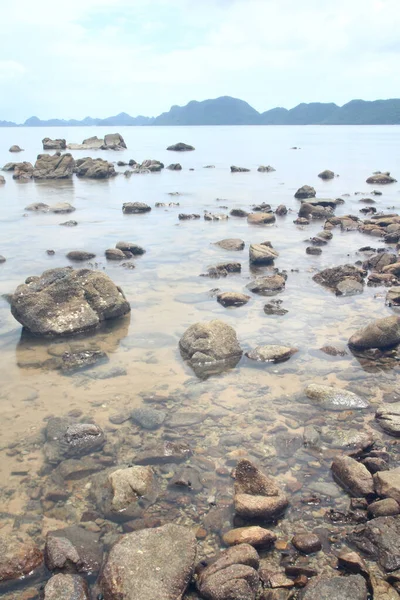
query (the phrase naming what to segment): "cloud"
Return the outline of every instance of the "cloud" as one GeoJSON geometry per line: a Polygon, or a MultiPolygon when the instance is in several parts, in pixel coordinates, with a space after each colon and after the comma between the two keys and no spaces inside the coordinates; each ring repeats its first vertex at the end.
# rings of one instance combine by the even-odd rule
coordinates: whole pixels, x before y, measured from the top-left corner
{"type": "Polygon", "coordinates": [[[331,3],[309,0],[204,0],[200,4],[189,0],[74,0],[61,5],[53,0],[21,0],[17,3],[7,3],[2,10],[3,31],[0,41],[0,81],[7,83],[7,93],[0,98],[0,119],[24,119],[33,114],[43,117],[57,116],[61,117],[106,116],[125,110],[131,114],[154,115],[169,109],[171,105],[223,95],[233,95],[246,100],[260,111],[279,105],[290,107],[302,101],[335,101],[342,104],[354,97],[369,99],[398,96],[400,77],[398,70],[399,52],[400,4],[397,0],[341,0],[331,3]]]}

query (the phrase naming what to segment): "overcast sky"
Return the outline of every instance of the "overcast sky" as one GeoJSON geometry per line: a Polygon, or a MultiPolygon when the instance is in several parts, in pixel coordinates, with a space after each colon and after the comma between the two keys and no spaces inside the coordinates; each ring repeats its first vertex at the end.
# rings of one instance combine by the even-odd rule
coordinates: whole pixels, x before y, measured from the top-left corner
{"type": "Polygon", "coordinates": [[[0,118],[20,122],[33,115],[43,118],[58,117],[62,118],[105,117],[124,111],[132,115],[153,116],[168,110],[172,104],[184,105],[192,99],[201,100],[228,94],[243,99],[260,111],[279,106],[290,108],[301,102],[332,101],[341,104],[355,98],[370,99],[400,97],[400,0],[212,0],[25,0],[11,1],[3,0],[1,13],[2,31],[0,38],[0,118]]]}

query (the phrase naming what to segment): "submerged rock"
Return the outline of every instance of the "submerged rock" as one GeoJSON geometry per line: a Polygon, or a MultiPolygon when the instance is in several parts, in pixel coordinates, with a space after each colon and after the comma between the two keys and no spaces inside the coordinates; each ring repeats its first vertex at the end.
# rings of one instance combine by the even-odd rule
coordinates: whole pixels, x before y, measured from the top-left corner
{"type": "Polygon", "coordinates": [[[349,456],[340,456],[335,458],[331,466],[332,472],[337,483],[352,495],[357,498],[367,496],[374,493],[374,485],[372,476],[365,466],[349,456]]]}
{"type": "Polygon", "coordinates": [[[167,441],[146,450],[144,450],[135,457],[135,463],[139,465],[149,465],[169,463],[180,463],[187,460],[192,454],[192,448],[185,442],[173,442],[167,441]]]}
{"type": "Polygon", "coordinates": [[[368,596],[367,586],[364,578],[360,574],[350,575],[345,577],[341,576],[333,576],[329,577],[323,575],[311,579],[300,595],[301,600],[367,600],[368,596]]]}
{"type": "Polygon", "coordinates": [[[130,306],[120,288],[116,286],[108,276],[103,273],[86,269],[74,270],[69,267],[47,270],[39,277],[31,278],[28,283],[20,285],[13,294],[11,301],[11,311],[13,315],[27,330],[37,335],[47,336],[75,334],[97,328],[103,321],[122,317],[130,311],[130,306]]]}
{"type": "Polygon", "coordinates": [[[166,417],[166,413],[164,411],[151,408],[150,407],[142,406],[143,407],[135,408],[131,413],[131,417],[132,421],[141,427],[148,430],[154,430],[160,427],[164,421],[166,417]]]}
{"type": "Polygon", "coordinates": [[[313,280],[317,283],[332,290],[338,295],[345,295],[349,293],[357,293],[363,289],[364,278],[367,274],[367,272],[351,265],[344,265],[339,267],[327,268],[313,276],[313,280]]]}
{"type": "Polygon", "coordinates": [[[288,212],[288,210],[286,206],[282,204],[278,206],[275,211],[275,214],[279,216],[283,216],[287,214],[288,212]]]}
{"type": "Polygon", "coordinates": [[[77,575],[66,574],[58,573],[50,578],[46,584],[44,590],[44,600],[89,600],[89,592],[87,584],[83,578],[77,575]]]}
{"type": "Polygon", "coordinates": [[[246,288],[252,292],[260,295],[269,296],[274,295],[282,291],[285,287],[285,278],[278,274],[269,276],[261,277],[248,284],[247,284],[246,288]]]}
{"type": "Polygon", "coordinates": [[[314,405],[324,409],[337,411],[346,410],[355,410],[368,408],[369,404],[366,400],[360,397],[354,393],[343,389],[331,386],[316,384],[311,384],[306,387],[305,392],[306,395],[314,405]]]}
{"type": "Polygon", "coordinates": [[[361,350],[376,348],[381,349],[392,347],[400,343],[400,317],[392,316],[376,320],[354,333],[350,338],[348,343],[350,347],[361,350]]]}
{"type": "Polygon", "coordinates": [[[53,417],[48,422],[46,429],[46,442],[44,446],[44,452],[48,461],[52,463],[57,463],[66,458],[77,458],[97,451],[101,449],[105,442],[105,435],[101,428],[94,424],[90,423],[76,423],[71,419],[63,417],[53,417]]]}
{"type": "Polygon", "coordinates": [[[41,551],[31,538],[21,533],[18,536],[10,534],[8,535],[4,534],[0,535],[0,582],[11,581],[26,577],[40,567],[43,563],[43,555],[41,551]]]}
{"type": "Polygon", "coordinates": [[[142,255],[146,252],[145,249],[138,245],[131,242],[121,241],[116,244],[116,248],[124,252],[130,252],[132,255],[137,256],[142,255]]]}
{"type": "Polygon", "coordinates": [[[216,245],[224,249],[224,250],[235,251],[239,251],[243,250],[245,246],[245,242],[243,240],[235,238],[227,238],[229,239],[224,239],[217,242],[214,244],[216,245]]]}
{"type": "Polygon", "coordinates": [[[178,171],[182,170],[182,166],[178,163],[173,163],[168,166],[167,167],[168,170],[178,171]]]}
{"type": "Polygon", "coordinates": [[[387,433],[391,435],[396,437],[400,437],[400,402],[396,402],[389,404],[383,405],[378,408],[375,415],[375,418],[382,429],[387,433]]]}
{"type": "Polygon", "coordinates": [[[276,363],[286,361],[294,354],[299,350],[295,348],[277,345],[266,345],[264,346],[259,346],[249,352],[246,353],[246,356],[252,360],[260,362],[272,362],[276,363]]]}
{"type": "Polygon", "coordinates": [[[390,516],[388,517],[380,517],[373,519],[362,525],[359,525],[354,532],[349,534],[348,538],[350,543],[354,545],[370,559],[378,562],[382,568],[389,572],[395,571],[400,568],[400,516],[390,516]]]}
{"type": "Polygon", "coordinates": [[[241,209],[233,209],[230,211],[230,215],[233,216],[243,218],[247,217],[250,214],[246,211],[241,209]]]}
{"type": "Polygon", "coordinates": [[[248,527],[242,527],[230,530],[223,535],[223,540],[226,545],[230,546],[234,546],[245,543],[255,547],[269,547],[276,541],[277,537],[273,531],[257,526],[250,526],[248,527]]]}
{"type": "Polygon", "coordinates": [[[62,569],[68,571],[73,571],[90,575],[96,575],[99,571],[102,563],[103,553],[103,548],[100,542],[100,535],[77,525],[75,525],[62,529],[51,531],[46,535],[46,546],[45,550],[46,558],[46,565],[52,570],[62,569]]]}
{"type": "Polygon", "coordinates": [[[297,190],[294,196],[299,199],[313,198],[316,196],[316,192],[314,188],[310,186],[306,185],[303,186],[297,190]]]}
{"type": "Polygon", "coordinates": [[[320,538],[316,534],[312,533],[300,533],[295,535],[292,539],[292,543],[295,548],[301,552],[305,554],[309,554],[317,552],[321,550],[322,546],[320,538]]]}
{"type": "Polygon", "coordinates": [[[140,214],[145,213],[151,211],[151,207],[148,205],[144,203],[138,202],[129,202],[123,204],[122,210],[124,214],[140,214]]]}

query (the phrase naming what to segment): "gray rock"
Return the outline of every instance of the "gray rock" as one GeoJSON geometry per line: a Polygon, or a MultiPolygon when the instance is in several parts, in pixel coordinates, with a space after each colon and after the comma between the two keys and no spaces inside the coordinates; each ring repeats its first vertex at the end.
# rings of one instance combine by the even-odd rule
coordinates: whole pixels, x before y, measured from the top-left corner
{"type": "Polygon", "coordinates": [[[171,164],[167,166],[168,171],[169,170],[176,171],[182,170],[182,166],[178,163],[171,163],[171,164]]]}
{"type": "Polygon", "coordinates": [[[244,210],[240,209],[233,209],[230,211],[230,215],[233,216],[243,218],[247,217],[250,214],[244,210]]]}
{"type": "Polygon", "coordinates": [[[331,466],[332,472],[337,483],[347,491],[354,497],[364,497],[374,493],[374,484],[372,476],[365,466],[349,456],[340,456],[335,458],[331,466]]]}
{"type": "Polygon", "coordinates": [[[116,175],[116,172],[113,164],[101,158],[93,159],[90,157],[85,157],[76,161],[75,168],[75,172],[78,177],[94,179],[107,179],[116,175]]]}
{"type": "Polygon", "coordinates": [[[23,151],[24,150],[17,145],[13,145],[9,148],[9,152],[16,153],[23,151]]]}
{"type": "Polygon", "coordinates": [[[389,172],[381,173],[382,172],[378,172],[367,178],[366,182],[370,184],[381,184],[381,185],[393,183],[397,181],[396,179],[391,176],[389,172]]]}
{"type": "Polygon", "coordinates": [[[375,415],[375,418],[382,429],[387,433],[391,435],[396,437],[400,437],[400,402],[396,402],[388,405],[383,405],[378,408],[375,415]]]}
{"type": "Polygon", "coordinates": [[[269,245],[265,244],[251,244],[249,248],[249,259],[251,264],[272,264],[275,259],[279,257],[279,253],[275,250],[269,245]]]}
{"type": "Polygon", "coordinates": [[[139,453],[135,458],[135,464],[140,465],[149,465],[169,463],[179,463],[187,460],[193,454],[191,447],[185,442],[173,442],[167,441],[156,446],[147,449],[139,453]]]}
{"type": "Polygon", "coordinates": [[[348,539],[351,544],[356,546],[359,550],[366,554],[370,560],[378,561],[382,568],[389,572],[394,571],[400,568],[400,516],[390,516],[388,517],[380,517],[373,519],[362,525],[359,525],[354,532],[348,535],[348,539]]]}
{"type": "MultiPolygon", "coordinates": [[[[351,265],[346,265],[337,267],[328,268],[320,272],[313,276],[313,280],[321,285],[330,289],[338,295],[346,294],[346,285],[351,286],[352,284],[352,280],[362,285],[367,272],[351,265]],[[340,289],[338,288],[339,284],[343,284],[344,281],[348,282],[340,289]]],[[[358,285],[355,289],[359,291],[358,285]]],[[[353,288],[349,287],[349,291],[353,288]]]]}
{"type": "Polygon", "coordinates": [[[313,198],[316,196],[316,192],[314,188],[310,186],[306,185],[304,185],[296,191],[295,195],[295,198],[302,199],[309,198],[313,198]]]}
{"type": "Polygon", "coordinates": [[[285,279],[282,275],[276,274],[275,275],[267,276],[258,278],[247,285],[246,288],[252,292],[260,295],[269,296],[274,295],[282,291],[285,287],[285,279]]]}
{"type": "Polygon", "coordinates": [[[365,580],[360,574],[355,575],[350,575],[345,577],[335,576],[328,578],[323,575],[312,579],[300,594],[301,600],[367,600],[368,596],[367,586],[365,580]]]}
{"type": "Polygon", "coordinates": [[[78,572],[90,575],[96,575],[99,571],[102,563],[103,555],[103,548],[101,543],[99,534],[88,530],[77,525],[62,529],[51,531],[47,534],[46,541],[47,547],[51,542],[51,538],[58,538],[62,540],[61,544],[58,548],[58,560],[63,560],[63,552],[61,548],[68,549],[68,556],[64,556],[65,562],[63,567],[59,567],[55,563],[53,568],[70,568],[72,564],[78,572]],[[74,560],[71,560],[70,556],[74,558],[79,555],[79,560],[76,564],[74,560]],[[70,543],[65,547],[65,540],[70,543]]]}
{"type": "Polygon", "coordinates": [[[327,410],[334,410],[338,411],[345,410],[352,410],[368,408],[369,404],[366,400],[347,390],[330,386],[317,384],[311,384],[306,387],[305,392],[306,395],[314,405],[327,410]]]}
{"type": "Polygon", "coordinates": [[[322,546],[320,538],[316,534],[312,533],[299,533],[294,535],[292,539],[292,543],[295,548],[301,552],[305,554],[311,554],[317,552],[321,550],[322,546]]]}
{"type": "Polygon", "coordinates": [[[392,498],[388,498],[371,503],[368,507],[368,514],[373,518],[385,516],[394,516],[400,514],[400,506],[398,502],[392,498]]]}
{"type": "Polygon", "coordinates": [[[3,177],[5,176],[0,175],[0,185],[4,185],[6,182],[5,178],[3,177]]]}
{"type": "Polygon", "coordinates": [[[144,407],[135,408],[131,413],[131,417],[132,421],[144,429],[154,430],[160,427],[164,421],[166,417],[166,413],[161,410],[157,410],[149,407],[143,406],[144,407]]]}
{"type": "Polygon", "coordinates": [[[45,154],[39,154],[35,163],[33,171],[33,178],[38,180],[47,179],[65,179],[72,178],[75,166],[75,161],[71,154],[63,154],[57,153],[53,155],[45,154]]]}
{"type": "Polygon", "coordinates": [[[84,579],[77,575],[65,574],[59,573],[52,576],[45,586],[44,591],[44,600],[89,600],[89,592],[88,587],[84,579]]]}
{"type": "Polygon", "coordinates": [[[260,172],[264,173],[265,172],[273,172],[277,170],[272,167],[273,166],[267,165],[269,166],[262,166],[258,167],[257,171],[260,172]]]}
{"type": "Polygon", "coordinates": [[[32,179],[33,173],[33,165],[29,162],[23,162],[19,163],[14,163],[12,169],[6,169],[4,166],[4,170],[13,170],[13,179],[18,180],[28,180],[32,179]]]}
{"type": "Polygon", "coordinates": [[[387,292],[386,299],[386,304],[389,306],[400,306],[400,286],[394,286],[387,292]]]}
{"type": "Polygon", "coordinates": [[[192,146],[182,142],[180,142],[167,147],[167,150],[172,151],[176,151],[180,152],[185,151],[192,151],[196,149],[192,146]]]}
{"type": "Polygon", "coordinates": [[[74,220],[70,220],[59,224],[60,226],[73,227],[77,226],[78,224],[78,222],[74,220]]]}
{"type": "Polygon", "coordinates": [[[223,213],[211,213],[207,211],[204,214],[204,220],[209,221],[220,221],[229,219],[229,216],[223,213]]]}
{"type": "Polygon", "coordinates": [[[119,150],[126,149],[127,147],[125,142],[122,136],[118,133],[113,133],[115,134],[106,134],[104,139],[104,143],[105,149],[119,150]]]}
{"type": "Polygon", "coordinates": [[[235,292],[225,292],[217,294],[217,300],[223,307],[241,306],[245,305],[250,300],[250,296],[241,293],[235,292]]]}
{"type": "Polygon", "coordinates": [[[382,349],[394,346],[400,343],[400,318],[395,316],[391,317],[385,317],[372,322],[364,328],[359,330],[352,335],[348,342],[350,347],[362,350],[374,348],[378,348],[382,349]]]}
{"type": "Polygon", "coordinates": [[[70,260],[76,262],[81,262],[91,260],[96,256],[95,254],[87,251],[81,250],[73,250],[75,251],[71,251],[65,256],[70,260]]]}
{"type": "Polygon", "coordinates": [[[246,353],[246,356],[252,360],[260,362],[272,362],[276,363],[288,360],[288,359],[299,350],[295,348],[285,346],[275,345],[265,345],[263,346],[259,346],[249,352],[246,353]]]}
{"type": "Polygon", "coordinates": [[[257,212],[255,213],[250,213],[247,218],[248,223],[256,225],[260,225],[271,224],[275,222],[276,220],[274,213],[270,212],[271,213],[257,212]]]}
{"type": "Polygon", "coordinates": [[[55,361],[55,368],[57,368],[64,372],[69,373],[90,368],[97,364],[106,362],[109,360],[107,354],[100,350],[85,350],[81,351],[64,352],[59,361],[55,361]]]}
{"type": "Polygon", "coordinates": [[[234,165],[230,167],[231,173],[245,172],[249,172],[250,170],[250,169],[242,167],[234,166],[234,165]]]}
{"type": "Polygon", "coordinates": [[[100,583],[105,600],[138,600],[176,600],[182,597],[191,579],[196,555],[196,540],[194,534],[189,529],[173,524],[169,524],[158,528],[142,530],[125,535],[111,549],[103,570],[100,583]]]}
{"type": "Polygon", "coordinates": [[[174,412],[166,421],[166,426],[172,428],[177,428],[191,426],[198,424],[202,422],[207,418],[207,414],[198,412],[191,411],[187,411],[186,410],[174,412]]]}
{"type": "Polygon", "coordinates": [[[78,458],[97,451],[101,449],[105,442],[105,436],[103,431],[96,424],[90,424],[74,423],[72,419],[59,417],[53,417],[48,422],[46,429],[46,442],[44,446],[45,455],[48,461],[56,464],[65,458],[78,458]]]}
{"type": "Polygon", "coordinates": [[[14,534],[4,534],[0,535],[0,583],[26,578],[43,565],[43,556],[42,552],[32,539],[21,532],[18,536],[14,534]]]}
{"type": "Polygon", "coordinates": [[[126,259],[126,255],[125,254],[122,250],[115,248],[110,248],[112,249],[108,249],[105,251],[105,255],[108,261],[109,260],[118,261],[126,259]]]}
{"type": "Polygon", "coordinates": [[[329,180],[334,178],[335,177],[335,173],[333,171],[329,170],[324,170],[318,174],[318,177],[324,180],[329,180]]]}
{"type": "Polygon", "coordinates": [[[122,210],[124,214],[142,214],[151,211],[151,207],[148,205],[144,203],[138,202],[128,202],[123,204],[122,210]]]}
{"type": "Polygon", "coordinates": [[[129,242],[121,241],[116,244],[116,248],[123,251],[124,252],[129,252],[134,255],[143,255],[146,251],[140,246],[131,242],[129,242]]]}
{"type": "Polygon", "coordinates": [[[69,539],[66,538],[54,536],[48,534],[46,539],[45,550],[45,559],[46,567],[51,571],[65,569],[72,567],[78,571],[82,565],[82,562],[76,549],[69,539]]]}
{"type": "Polygon", "coordinates": [[[375,473],[374,478],[375,491],[379,496],[393,499],[400,504],[400,467],[385,471],[375,473]]]}
{"type": "Polygon", "coordinates": [[[243,240],[235,238],[227,238],[229,239],[224,239],[214,244],[226,250],[233,251],[239,251],[243,250],[245,246],[245,242],[243,240]]]}
{"type": "Polygon", "coordinates": [[[53,140],[47,137],[45,137],[42,141],[44,151],[45,150],[65,150],[66,148],[66,140],[64,139],[55,139],[53,140]]]}
{"type": "Polygon", "coordinates": [[[337,284],[336,289],[336,295],[350,296],[362,293],[363,291],[363,284],[359,282],[352,278],[345,278],[337,284]]]}

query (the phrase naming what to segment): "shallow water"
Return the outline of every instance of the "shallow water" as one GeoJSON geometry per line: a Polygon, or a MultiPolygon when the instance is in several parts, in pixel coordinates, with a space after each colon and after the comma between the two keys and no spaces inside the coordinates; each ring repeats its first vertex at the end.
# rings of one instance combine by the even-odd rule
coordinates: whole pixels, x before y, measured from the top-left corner
{"type": "MultiPolygon", "coordinates": [[[[1,253],[8,261],[0,266],[0,294],[9,294],[29,276],[70,263],[65,256],[69,250],[84,249],[97,253],[90,266],[103,270],[123,289],[132,307],[131,315],[88,338],[71,343],[91,344],[109,354],[109,364],[99,369],[120,368],[120,376],[96,380],[97,368],[67,376],[40,366],[49,356],[50,342],[23,337],[5,299],[0,299],[0,407],[0,462],[2,527],[15,527],[15,517],[23,514],[40,519],[39,535],[56,526],[77,521],[86,503],[74,493],[66,506],[43,506],[32,501],[32,489],[43,484],[42,430],[48,418],[76,411],[103,427],[114,449],[110,454],[116,462],[134,461],[135,454],[161,437],[180,436],[196,448],[196,456],[212,457],[218,467],[226,466],[227,452],[240,450],[262,461],[285,482],[301,481],[301,489],[293,485],[292,518],[296,518],[296,503],[319,482],[331,483],[329,469],[330,451],[317,459],[297,443],[307,423],[343,428],[373,428],[374,404],[381,402],[383,393],[398,387],[398,368],[369,374],[349,351],[344,357],[330,357],[318,350],[325,345],[345,348],[350,335],[367,320],[393,314],[385,304],[386,288],[366,288],[360,296],[338,298],[311,280],[315,271],[364,259],[357,251],[362,246],[382,247],[384,242],[360,233],[336,230],[320,256],[305,255],[306,241],[323,228],[323,220],[302,228],[294,224],[299,204],[293,194],[303,183],[315,186],[319,198],[343,198],[346,202],[336,208],[336,215],[359,214],[361,197],[368,197],[373,187],[364,182],[374,170],[391,171],[399,177],[400,127],[302,127],[248,127],[119,128],[129,149],[125,151],[72,151],[76,159],[88,154],[118,161],[157,159],[165,163],[180,162],[184,170],[114,178],[108,181],[14,182],[11,173],[3,173],[8,183],[0,188],[1,253]],[[300,350],[287,363],[259,367],[244,357],[233,371],[200,382],[178,353],[178,340],[191,323],[219,318],[234,326],[244,351],[261,344],[287,344],[300,350]],[[283,316],[267,316],[262,307],[271,299],[255,295],[245,307],[227,309],[219,305],[209,290],[242,291],[255,275],[266,273],[268,269],[249,270],[247,245],[268,240],[279,253],[275,266],[288,272],[285,292],[275,296],[289,312],[283,316]],[[167,403],[167,414],[182,409],[210,414],[201,424],[170,431],[166,426],[155,432],[144,432],[132,424],[112,425],[109,417],[141,405],[143,395],[157,392],[172,397],[167,403]],[[303,387],[312,382],[335,384],[359,392],[371,401],[371,410],[347,414],[322,412],[304,403],[303,387]],[[252,226],[239,217],[220,222],[178,221],[178,213],[229,212],[223,207],[248,209],[262,202],[287,205],[291,212],[271,226],[252,226]],[[104,251],[123,239],[145,247],[145,255],[132,260],[137,268],[128,270],[104,258],[104,251]],[[68,201],[77,208],[71,215],[34,214],[23,210],[31,202],[54,203],[68,201]],[[242,262],[242,273],[216,280],[198,276],[211,265],[233,260],[242,262]],[[150,203],[152,211],[144,215],[122,215],[121,206],[129,200],[150,203]],[[242,238],[247,244],[243,252],[227,252],[212,243],[227,238],[242,238]],[[179,140],[195,145],[196,152],[180,153],[166,152],[166,146],[179,140]],[[325,183],[316,175],[326,167],[341,175],[325,183]],[[230,174],[231,164],[250,168],[252,172],[230,174]],[[80,223],[75,228],[59,227],[59,223],[73,218],[80,223]],[[260,164],[272,164],[277,172],[257,173],[260,164]],[[156,202],[179,202],[179,207],[154,208],[156,202]],[[226,439],[240,432],[242,439],[227,447],[226,439]],[[295,440],[289,448],[282,434],[295,440]]],[[[103,136],[110,128],[2,128],[0,163],[36,159],[43,137],[65,137],[68,142],[79,142],[92,135],[103,136]],[[18,144],[26,150],[16,156],[7,151],[11,144],[18,144]]],[[[232,497],[232,479],[213,475],[209,487],[187,504],[171,501],[170,517],[200,524],[210,495],[222,502],[232,497]]],[[[383,196],[375,196],[377,211],[399,210],[400,183],[381,188],[383,196]]],[[[344,502],[345,495],[336,487],[336,502],[344,502]]]]}

